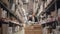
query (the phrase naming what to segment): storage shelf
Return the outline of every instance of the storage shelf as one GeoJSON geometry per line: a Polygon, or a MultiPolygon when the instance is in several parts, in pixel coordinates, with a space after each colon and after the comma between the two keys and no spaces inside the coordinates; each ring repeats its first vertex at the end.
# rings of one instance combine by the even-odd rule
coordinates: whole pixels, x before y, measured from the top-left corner
{"type": "Polygon", "coordinates": [[[13,15],[15,14],[11,12],[14,12],[7,7],[0,1],[0,7],[7,11],[8,12],[12,15],[21,23],[21,20],[15,15],[13,15]]]}
{"type": "Polygon", "coordinates": [[[11,23],[15,24],[19,26],[22,26],[20,23],[15,21],[9,20],[6,18],[2,18],[1,20],[0,18],[0,23],[4,23],[7,24],[11,23]]]}
{"type": "Polygon", "coordinates": [[[21,26],[22,25],[18,22],[9,20],[11,21],[8,22],[21,26]]]}
{"type": "Polygon", "coordinates": [[[48,24],[56,21],[50,21],[52,22],[41,23],[44,24],[48,24]]]}
{"type": "Polygon", "coordinates": [[[57,21],[52,21],[50,22],[49,22],[41,24],[44,28],[45,27],[53,24],[54,22],[57,26],[57,21]]]}
{"type": "Polygon", "coordinates": [[[49,10],[50,7],[51,9],[51,7],[56,1],[55,0],[51,2],[45,9],[45,11],[49,10]]]}

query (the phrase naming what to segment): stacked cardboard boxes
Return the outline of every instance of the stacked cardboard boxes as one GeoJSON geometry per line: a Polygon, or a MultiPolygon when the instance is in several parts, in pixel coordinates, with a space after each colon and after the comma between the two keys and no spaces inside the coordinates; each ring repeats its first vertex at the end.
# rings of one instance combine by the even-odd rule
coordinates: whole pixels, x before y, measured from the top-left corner
{"type": "Polygon", "coordinates": [[[26,27],[25,30],[25,34],[42,34],[42,30],[40,25],[34,25],[32,26],[26,27]]]}

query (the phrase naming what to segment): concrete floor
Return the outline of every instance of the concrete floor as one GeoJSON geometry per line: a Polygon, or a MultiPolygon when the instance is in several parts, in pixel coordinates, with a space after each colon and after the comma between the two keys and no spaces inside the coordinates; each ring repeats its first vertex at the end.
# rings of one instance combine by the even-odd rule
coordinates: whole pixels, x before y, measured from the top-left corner
{"type": "Polygon", "coordinates": [[[22,30],[14,34],[24,34],[24,27],[22,30]]]}

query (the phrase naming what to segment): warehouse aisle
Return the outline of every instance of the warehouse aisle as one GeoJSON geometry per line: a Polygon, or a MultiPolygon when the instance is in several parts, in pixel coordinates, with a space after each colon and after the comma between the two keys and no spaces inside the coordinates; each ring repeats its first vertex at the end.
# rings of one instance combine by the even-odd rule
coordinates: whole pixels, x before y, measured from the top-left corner
{"type": "Polygon", "coordinates": [[[25,31],[23,27],[22,30],[17,32],[17,33],[14,34],[25,34],[25,31]]]}
{"type": "Polygon", "coordinates": [[[0,0],[0,34],[60,34],[60,0],[0,0]]]}

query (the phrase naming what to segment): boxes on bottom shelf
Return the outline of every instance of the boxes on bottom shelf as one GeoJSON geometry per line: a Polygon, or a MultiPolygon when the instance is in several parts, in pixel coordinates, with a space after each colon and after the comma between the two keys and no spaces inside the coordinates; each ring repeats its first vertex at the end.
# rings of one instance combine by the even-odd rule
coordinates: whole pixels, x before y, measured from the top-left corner
{"type": "Polygon", "coordinates": [[[51,3],[53,1],[51,0],[47,0],[47,5],[51,3]]]}
{"type": "Polygon", "coordinates": [[[10,25],[6,24],[2,24],[2,34],[8,34],[8,26],[10,25]]]}
{"type": "Polygon", "coordinates": [[[26,27],[25,30],[25,34],[42,34],[42,30],[40,25],[34,25],[32,26],[26,27]]]}
{"type": "Polygon", "coordinates": [[[12,27],[8,27],[8,33],[11,34],[12,34],[12,27]]]}

